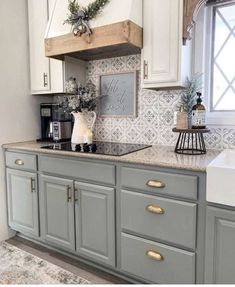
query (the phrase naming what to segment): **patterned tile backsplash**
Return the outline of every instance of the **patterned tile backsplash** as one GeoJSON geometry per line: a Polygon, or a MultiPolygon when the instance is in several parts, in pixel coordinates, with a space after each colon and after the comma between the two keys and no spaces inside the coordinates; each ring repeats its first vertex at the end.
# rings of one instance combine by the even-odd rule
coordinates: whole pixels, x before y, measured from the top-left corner
{"type": "MultiPolygon", "coordinates": [[[[179,102],[181,91],[179,90],[155,91],[140,89],[140,75],[141,59],[140,55],[133,55],[129,56],[93,61],[88,62],[87,75],[87,80],[92,80],[94,84],[99,85],[99,75],[108,73],[123,72],[137,70],[138,72],[137,91],[137,105],[138,109],[136,118],[104,118],[98,117],[96,121],[94,132],[95,138],[97,140],[104,140],[116,142],[141,143],[157,145],[164,145],[173,146],[176,144],[177,134],[172,132],[173,122],[173,114],[179,102]]],[[[215,126],[210,126],[211,133],[205,135],[205,139],[207,147],[212,149],[235,148],[235,129],[215,126]]]]}

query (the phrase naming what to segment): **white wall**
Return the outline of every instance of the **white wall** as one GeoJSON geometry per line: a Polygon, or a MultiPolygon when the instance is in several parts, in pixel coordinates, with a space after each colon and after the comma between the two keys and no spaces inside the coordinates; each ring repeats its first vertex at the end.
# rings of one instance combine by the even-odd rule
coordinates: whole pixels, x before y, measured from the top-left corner
{"type": "MultiPolygon", "coordinates": [[[[27,0],[1,0],[0,3],[0,146],[4,143],[29,140],[34,139],[39,136],[39,103],[44,100],[40,97],[35,97],[30,95],[29,90],[29,72],[28,41],[27,0]]],[[[13,234],[7,229],[7,216],[5,188],[4,163],[3,158],[3,152],[1,149],[0,156],[0,241],[5,239],[13,234]]]]}

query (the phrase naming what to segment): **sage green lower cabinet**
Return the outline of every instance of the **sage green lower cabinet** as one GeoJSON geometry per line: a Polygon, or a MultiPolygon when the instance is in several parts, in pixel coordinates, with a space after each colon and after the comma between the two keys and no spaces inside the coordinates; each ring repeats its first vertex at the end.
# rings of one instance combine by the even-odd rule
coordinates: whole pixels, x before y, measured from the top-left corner
{"type": "Polygon", "coordinates": [[[207,207],[207,215],[206,238],[206,244],[205,277],[205,283],[210,284],[235,284],[235,211],[229,210],[213,207],[207,207]]]}
{"type": "Polygon", "coordinates": [[[9,169],[7,167],[6,175],[7,173],[7,183],[8,205],[8,210],[9,226],[13,229],[20,232],[25,233],[34,237],[39,235],[39,227],[38,204],[38,197],[37,178],[37,174],[19,170],[9,169]]]}
{"type": "Polygon", "coordinates": [[[64,254],[71,255],[106,271],[122,276],[131,282],[142,283],[177,284],[187,284],[204,283],[205,276],[207,283],[235,283],[235,211],[230,211],[209,207],[207,215],[206,248],[206,262],[204,257],[205,252],[206,182],[206,173],[125,163],[116,160],[110,161],[94,159],[79,158],[52,153],[48,154],[40,153],[24,153],[8,149],[5,156],[6,162],[9,226],[23,235],[64,254]],[[204,261],[206,265],[206,277],[204,273],[204,261]]]}
{"type": "Polygon", "coordinates": [[[162,240],[190,248],[194,250],[196,243],[196,227],[197,205],[194,203],[190,203],[177,200],[174,200],[146,194],[147,193],[139,193],[126,190],[121,190],[121,225],[123,230],[136,233],[144,236],[148,236],[156,240],[162,240]]]}
{"type": "Polygon", "coordinates": [[[45,175],[40,175],[40,206],[41,228],[41,235],[44,240],[50,244],[70,250],[75,251],[75,232],[74,225],[75,227],[74,214],[74,207],[73,184],[73,180],[63,179],[58,177],[54,177],[45,175]]]}
{"type": "Polygon", "coordinates": [[[78,254],[85,255],[85,256],[108,265],[115,266],[115,202],[114,198],[115,194],[114,188],[79,182],[75,182],[75,200],[76,218],[77,250],[78,254]]]}
{"type": "Polygon", "coordinates": [[[146,280],[150,282],[162,284],[191,284],[195,283],[195,254],[191,252],[186,251],[173,247],[137,237],[128,234],[122,233],[121,243],[122,242],[121,266],[123,270],[146,280]]]}

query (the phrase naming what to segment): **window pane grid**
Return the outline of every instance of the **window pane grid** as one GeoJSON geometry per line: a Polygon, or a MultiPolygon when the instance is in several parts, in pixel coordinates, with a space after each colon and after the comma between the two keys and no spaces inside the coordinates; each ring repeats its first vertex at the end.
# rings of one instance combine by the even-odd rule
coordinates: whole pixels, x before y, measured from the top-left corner
{"type": "Polygon", "coordinates": [[[213,41],[212,66],[212,87],[211,91],[212,99],[212,111],[235,111],[235,4],[220,6],[214,7],[214,30],[213,41]]]}

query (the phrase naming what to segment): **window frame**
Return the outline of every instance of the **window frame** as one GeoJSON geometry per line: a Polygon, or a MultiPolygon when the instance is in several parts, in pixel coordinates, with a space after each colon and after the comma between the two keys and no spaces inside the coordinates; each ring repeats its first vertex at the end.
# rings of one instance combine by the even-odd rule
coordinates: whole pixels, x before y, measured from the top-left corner
{"type": "Polygon", "coordinates": [[[194,65],[193,69],[194,73],[202,73],[204,86],[203,89],[203,93],[205,96],[204,101],[207,108],[207,125],[224,125],[228,126],[230,125],[235,126],[235,110],[225,111],[218,111],[212,110],[212,93],[213,79],[212,81],[213,73],[213,67],[214,45],[214,32],[215,22],[214,11],[215,11],[214,7],[223,6],[233,3],[235,4],[235,0],[229,0],[225,3],[211,4],[207,6],[202,7],[200,11],[199,10],[198,20],[196,23],[194,33],[194,52],[195,56],[194,61],[194,65]],[[202,59],[201,63],[197,64],[200,59],[202,59]]]}

